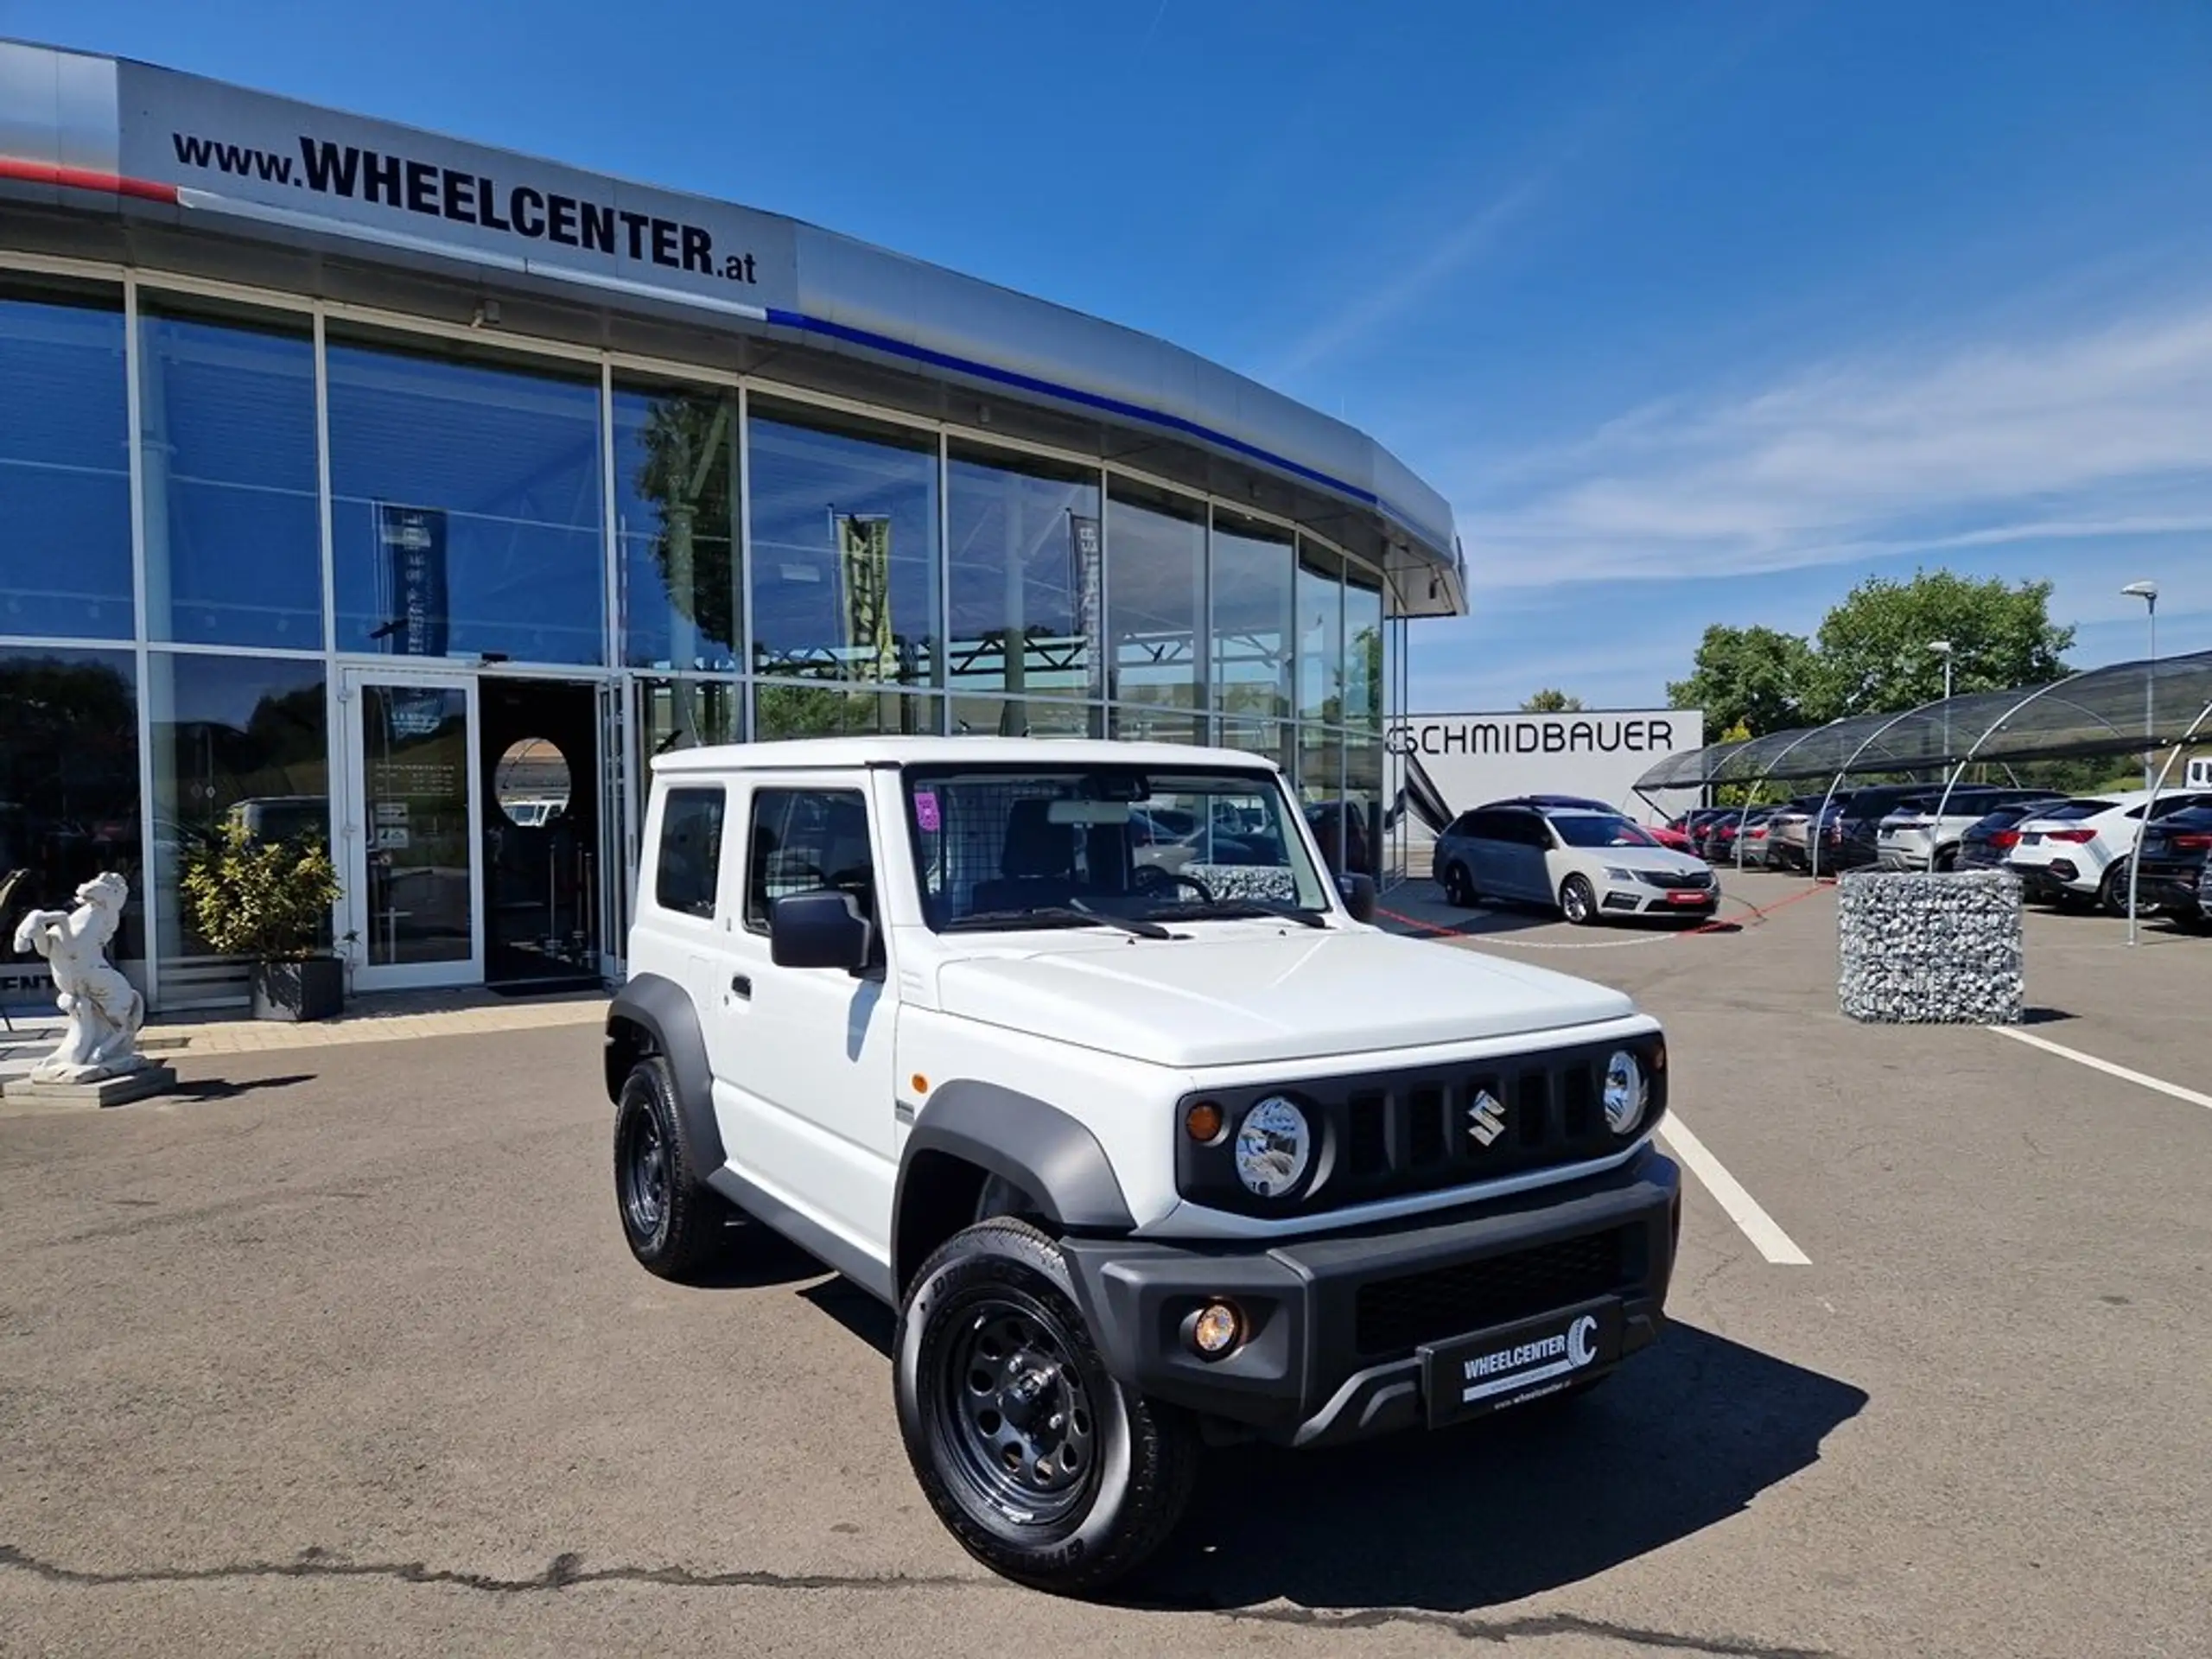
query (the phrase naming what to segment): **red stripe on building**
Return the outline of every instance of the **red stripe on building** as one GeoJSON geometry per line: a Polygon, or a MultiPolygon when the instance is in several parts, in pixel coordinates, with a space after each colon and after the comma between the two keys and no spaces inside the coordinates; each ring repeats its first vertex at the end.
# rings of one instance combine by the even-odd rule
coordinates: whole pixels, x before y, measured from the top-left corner
{"type": "Polygon", "coordinates": [[[79,168],[0,156],[0,180],[40,184],[133,197],[172,205],[178,204],[178,187],[79,168]]]}

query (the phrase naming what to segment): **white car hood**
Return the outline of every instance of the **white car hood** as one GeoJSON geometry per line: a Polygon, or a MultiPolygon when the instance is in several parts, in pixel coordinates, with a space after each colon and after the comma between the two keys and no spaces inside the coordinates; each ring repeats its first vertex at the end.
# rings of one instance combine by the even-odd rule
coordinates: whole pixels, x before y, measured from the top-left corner
{"type": "Polygon", "coordinates": [[[1377,932],[1220,933],[1202,926],[1189,938],[1170,941],[1057,938],[1032,950],[951,961],[938,970],[940,1006],[956,1015],[1178,1069],[1327,1056],[1515,1035],[1620,1018],[1635,1011],[1623,993],[1544,969],[1377,932]]]}
{"type": "Polygon", "coordinates": [[[1591,866],[1680,874],[1700,873],[1709,868],[1704,861],[1691,855],[1662,847],[1618,846],[1601,848],[1573,848],[1563,849],[1578,861],[1591,866]]]}

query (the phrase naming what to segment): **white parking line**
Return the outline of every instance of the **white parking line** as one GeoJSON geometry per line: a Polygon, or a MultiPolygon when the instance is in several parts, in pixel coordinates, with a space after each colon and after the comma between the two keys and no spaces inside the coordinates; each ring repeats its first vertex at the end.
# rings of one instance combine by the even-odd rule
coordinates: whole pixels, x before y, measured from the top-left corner
{"type": "Polygon", "coordinates": [[[1727,1171],[1675,1113],[1670,1113],[1656,1128],[1656,1137],[1703,1185],[1770,1265],[1809,1265],[1809,1259],[1727,1171]]]}
{"type": "Polygon", "coordinates": [[[2202,1108],[2212,1109],[2212,1096],[2120,1065],[2044,1039],[2012,1027],[1988,1027],[1998,1034],[2070,1060],[2094,1070],[2202,1108]]]}

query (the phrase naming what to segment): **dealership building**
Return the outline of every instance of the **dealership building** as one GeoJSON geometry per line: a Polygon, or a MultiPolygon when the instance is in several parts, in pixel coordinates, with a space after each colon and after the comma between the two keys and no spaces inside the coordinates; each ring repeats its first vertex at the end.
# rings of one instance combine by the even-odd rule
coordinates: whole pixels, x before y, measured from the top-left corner
{"type": "MultiPolygon", "coordinates": [[[[59,904],[98,869],[127,874],[133,898],[116,955],[158,1007],[241,1000],[245,965],[213,957],[179,904],[181,854],[224,824],[328,833],[344,890],[333,926],[356,990],[445,984],[543,985],[618,975],[650,758],[677,746],[830,733],[1020,733],[1222,743],[1281,763],[1339,856],[1389,874],[1399,849],[1383,734],[1403,700],[1405,623],[1465,607],[1464,569],[1445,500],[1363,434],[1159,340],[773,214],[653,188],[130,61],[0,41],[0,877],[21,870],[8,908],[59,904]]],[[[44,975],[12,956],[0,969],[21,990],[44,975]]]]}

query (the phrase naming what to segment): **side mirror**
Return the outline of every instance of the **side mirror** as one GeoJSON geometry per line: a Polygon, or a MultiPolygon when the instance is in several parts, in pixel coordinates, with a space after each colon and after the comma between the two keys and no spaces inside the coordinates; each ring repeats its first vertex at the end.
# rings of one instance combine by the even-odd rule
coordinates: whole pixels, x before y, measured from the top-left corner
{"type": "Polygon", "coordinates": [[[1371,924],[1376,912],[1377,900],[1376,884],[1371,877],[1362,874],[1350,874],[1338,877],[1338,890],[1348,912],[1355,921],[1363,924],[1371,924]]]}
{"type": "Polygon", "coordinates": [[[868,967],[872,943],[870,925],[861,918],[850,895],[827,889],[780,897],[770,908],[771,959],[780,968],[836,969],[857,973],[868,967]]]}

